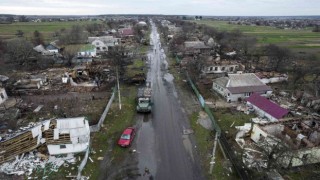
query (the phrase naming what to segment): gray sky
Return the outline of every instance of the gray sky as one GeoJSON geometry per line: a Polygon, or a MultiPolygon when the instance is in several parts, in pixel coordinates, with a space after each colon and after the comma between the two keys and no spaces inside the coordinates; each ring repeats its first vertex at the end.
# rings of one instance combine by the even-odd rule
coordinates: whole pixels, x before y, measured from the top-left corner
{"type": "Polygon", "coordinates": [[[0,0],[0,14],[37,15],[88,15],[111,14],[157,14],[180,15],[211,15],[222,16],[226,15],[237,16],[274,16],[297,15],[320,15],[320,0],[0,0]]]}

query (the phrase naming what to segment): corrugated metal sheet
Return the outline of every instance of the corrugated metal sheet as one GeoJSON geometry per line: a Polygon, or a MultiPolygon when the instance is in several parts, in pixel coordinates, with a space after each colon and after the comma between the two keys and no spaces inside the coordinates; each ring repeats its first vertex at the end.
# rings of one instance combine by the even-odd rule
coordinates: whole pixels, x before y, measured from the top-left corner
{"type": "Polygon", "coordinates": [[[228,87],[236,87],[253,86],[261,86],[266,85],[253,73],[247,73],[243,74],[229,74],[230,83],[229,83],[228,87]]]}
{"type": "Polygon", "coordinates": [[[277,104],[271,101],[266,98],[259,95],[259,94],[254,93],[246,100],[249,102],[260,109],[274,117],[274,118],[279,119],[283,117],[289,113],[289,112],[287,109],[283,108],[277,104]]]}
{"type": "Polygon", "coordinates": [[[71,118],[61,119],[57,119],[57,129],[68,129],[81,128],[85,126],[85,117],[78,117],[76,118],[71,118]]]}

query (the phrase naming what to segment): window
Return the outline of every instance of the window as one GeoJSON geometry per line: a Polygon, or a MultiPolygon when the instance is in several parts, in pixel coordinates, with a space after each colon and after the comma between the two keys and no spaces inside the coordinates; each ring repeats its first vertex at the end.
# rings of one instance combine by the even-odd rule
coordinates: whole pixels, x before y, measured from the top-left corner
{"type": "Polygon", "coordinates": [[[101,49],[106,50],[106,47],[104,47],[101,49]]]}
{"type": "Polygon", "coordinates": [[[66,147],[66,145],[60,145],[60,149],[65,149],[66,147]]]}
{"type": "Polygon", "coordinates": [[[244,96],[249,97],[252,93],[251,92],[248,92],[244,94],[246,95],[244,96]]]}
{"type": "Polygon", "coordinates": [[[4,97],[3,93],[0,93],[1,100],[2,99],[4,99],[4,97]]]}
{"type": "Polygon", "coordinates": [[[100,50],[100,47],[98,47],[95,49],[100,50]]]}
{"type": "Polygon", "coordinates": [[[214,67],[214,70],[217,71],[218,69],[218,67],[214,67]]]}
{"type": "Polygon", "coordinates": [[[99,45],[99,42],[96,42],[96,45],[99,45]]]}
{"type": "Polygon", "coordinates": [[[224,71],[225,69],[225,67],[222,67],[221,70],[224,71]]]}
{"type": "Polygon", "coordinates": [[[232,67],[230,67],[229,70],[231,72],[233,72],[234,68],[232,67]]]}
{"type": "Polygon", "coordinates": [[[212,71],[213,69],[213,67],[210,67],[209,71],[212,71]]]}

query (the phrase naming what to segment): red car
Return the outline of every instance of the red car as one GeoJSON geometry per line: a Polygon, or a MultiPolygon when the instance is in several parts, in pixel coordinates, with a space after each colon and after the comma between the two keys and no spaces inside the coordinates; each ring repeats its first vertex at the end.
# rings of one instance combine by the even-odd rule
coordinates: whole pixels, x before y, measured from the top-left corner
{"type": "Polygon", "coordinates": [[[122,147],[126,147],[130,146],[134,138],[135,134],[135,128],[131,127],[129,127],[125,129],[122,134],[118,142],[118,145],[122,147]]]}

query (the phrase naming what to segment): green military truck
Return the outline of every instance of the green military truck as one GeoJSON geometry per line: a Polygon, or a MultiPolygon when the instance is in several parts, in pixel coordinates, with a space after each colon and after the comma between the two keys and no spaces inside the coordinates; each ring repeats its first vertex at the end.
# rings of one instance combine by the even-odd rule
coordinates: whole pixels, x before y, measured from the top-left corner
{"type": "Polygon", "coordinates": [[[138,89],[137,100],[137,104],[136,108],[137,112],[139,112],[143,113],[143,112],[147,113],[151,112],[152,107],[151,96],[151,88],[147,85],[146,87],[140,88],[138,89]]]}

